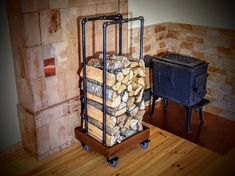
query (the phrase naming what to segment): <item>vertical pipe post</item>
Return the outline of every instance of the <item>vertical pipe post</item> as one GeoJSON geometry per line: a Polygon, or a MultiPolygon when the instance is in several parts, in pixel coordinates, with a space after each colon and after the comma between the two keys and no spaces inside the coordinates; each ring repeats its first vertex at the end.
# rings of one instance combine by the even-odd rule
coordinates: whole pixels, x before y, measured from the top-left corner
{"type": "MultiPolygon", "coordinates": [[[[122,53],[122,24],[120,21],[119,26],[119,55],[123,54],[122,53]]],[[[121,18],[122,20],[122,17],[121,18]]]]}
{"type": "Polygon", "coordinates": [[[104,22],[103,25],[103,144],[106,145],[106,35],[108,23],[106,22],[104,22]]]}
{"type": "Polygon", "coordinates": [[[190,130],[191,116],[192,111],[191,107],[186,107],[186,131],[188,132],[190,130]]]}
{"type": "Polygon", "coordinates": [[[204,107],[200,107],[199,109],[199,113],[200,123],[203,123],[203,109],[202,108],[204,107]]]}
{"type": "Polygon", "coordinates": [[[86,48],[85,31],[85,24],[87,21],[87,19],[85,18],[83,18],[81,24],[82,22],[82,49],[83,65],[83,85],[84,101],[84,111],[85,127],[85,132],[87,135],[88,131],[88,125],[87,108],[87,88],[86,71],[86,48]]]}
{"type": "Polygon", "coordinates": [[[140,18],[140,23],[141,21],[140,30],[140,56],[139,56],[141,60],[143,57],[143,40],[144,26],[144,19],[141,15],[140,18]]]}

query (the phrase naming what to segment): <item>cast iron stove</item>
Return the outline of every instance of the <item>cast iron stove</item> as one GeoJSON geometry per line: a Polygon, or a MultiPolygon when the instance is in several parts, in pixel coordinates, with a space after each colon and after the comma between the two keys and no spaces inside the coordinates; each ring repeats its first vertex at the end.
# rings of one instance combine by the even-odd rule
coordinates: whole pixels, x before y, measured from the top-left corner
{"type": "MultiPolygon", "coordinates": [[[[185,56],[173,53],[166,53],[162,55],[154,57],[152,61],[152,65],[153,95],[153,106],[154,108],[155,100],[160,97],[164,99],[164,111],[167,107],[167,103],[168,99],[172,100],[176,102],[185,106],[187,113],[187,130],[189,130],[190,126],[191,112],[194,107],[199,107],[200,119],[202,119],[202,106],[208,103],[209,101],[203,98],[206,94],[206,84],[208,75],[207,71],[208,67],[208,63],[193,57],[185,56]]],[[[152,108],[152,114],[154,109],[152,108]]]]}

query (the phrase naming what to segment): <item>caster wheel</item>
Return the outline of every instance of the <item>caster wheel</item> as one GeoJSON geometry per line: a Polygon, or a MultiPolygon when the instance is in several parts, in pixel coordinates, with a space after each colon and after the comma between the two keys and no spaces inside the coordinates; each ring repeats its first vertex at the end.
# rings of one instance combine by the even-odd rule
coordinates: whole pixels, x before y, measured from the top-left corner
{"type": "Polygon", "coordinates": [[[145,141],[140,144],[140,145],[142,149],[147,149],[148,147],[148,142],[145,141]]]}
{"type": "Polygon", "coordinates": [[[84,144],[82,145],[83,147],[84,152],[85,151],[89,151],[89,149],[90,149],[88,145],[84,144]]]}
{"type": "Polygon", "coordinates": [[[118,158],[116,157],[110,160],[107,160],[108,164],[112,167],[116,167],[118,162],[118,158]]]}

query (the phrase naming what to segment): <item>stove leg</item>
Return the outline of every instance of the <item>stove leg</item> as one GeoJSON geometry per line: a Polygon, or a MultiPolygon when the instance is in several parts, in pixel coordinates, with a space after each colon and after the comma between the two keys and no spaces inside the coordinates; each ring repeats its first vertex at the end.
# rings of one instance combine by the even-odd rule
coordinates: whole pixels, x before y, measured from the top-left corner
{"type": "Polygon", "coordinates": [[[199,110],[199,116],[201,125],[202,124],[204,123],[203,118],[203,111],[202,106],[199,110]]]}
{"type": "Polygon", "coordinates": [[[163,104],[164,102],[163,111],[166,112],[167,111],[168,101],[168,99],[164,99],[163,104]]]}
{"type": "Polygon", "coordinates": [[[191,115],[192,111],[191,107],[185,107],[186,109],[186,130],[187,132],[190,131],[191,115]]]}
{"type": "Polygon", "coordinates": [[[155,107],[155,103],[158,98],[157,96],[153,95],[152,105],[150,114],[148,115],[151,116],[152,116],[154,112],[155,107]]]}

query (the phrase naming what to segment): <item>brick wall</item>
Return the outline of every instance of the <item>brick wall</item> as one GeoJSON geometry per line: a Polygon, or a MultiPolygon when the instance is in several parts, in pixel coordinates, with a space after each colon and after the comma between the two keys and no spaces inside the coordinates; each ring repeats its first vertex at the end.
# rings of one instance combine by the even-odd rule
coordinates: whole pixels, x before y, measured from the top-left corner
{"type": "MultiPolygon", "coordinates": [[[[235,103],[235,30],[231,30],[211,27],[176,23],[164,23],[149,26],[145,26],[144,37],[144,54],[155,55],[163,51],[170,51],[187,55],[199,58],[209,63],[208,73],[209,73],[207,88],[207,98],[209,98],[211,102],[205,109],[205,111],[230,119],[235,120],[235,111],[234,107],[235,103]]],[[[129,46],[130,50],[136,55],[138,54],[138,29],[132,29],[130,32],[132,36],[129,46]]]]}
{"type": "MultiPolygon", "coordinates": [[[[146,54],[150,55],[154,55],[165,51],[168,51],[168,41],[167,37],[169,24],[167,23],[161,23],[163,24],[145,26],[144,29],[144,46],[143,51],[145,56],[146,54]]],[[[128,34],[129,39],[129,43],[128,45],[130,53],[135,57],[138,57],[139,55],[139,28],[129,29],[129,36],[128,34]]]]}
{"type": "MultiPolygon", "coordinates": [[[[7,4],[8,18],[10,31],[18,98],[18,109],[22,140],[25,149],[38,158],[43,158],[75,142],[73,129],[80,124],[80,105],[79,98],[80,94],[78,70],[80,70],[82,61],[79,50],[81,42],[79,32],[80,27],[77,19],[84,16],[119,12],[127,15],[128,5],[126,0],[91,0],[87,1],[83,0],[8,0],[7,4]],[[70,110],[71,100],[74,107],[70,110]]],[[[102,50],[102,22],[87,23],[86,27],[87,35],[87,56],[92,55],[97,51],[102,50]]],[[[117,50],[117,40],[115,38],[117,30],[113,25],[108,31],[108,50],[113,51],[117,50]]],[[[124,36],[127,35],[127,27],[124,27],[124,36]]],[[[128,37],[124,37],[126,41],[128,37]]],[[[127,44],[125,48],[127,52],[127,44]]]]}

